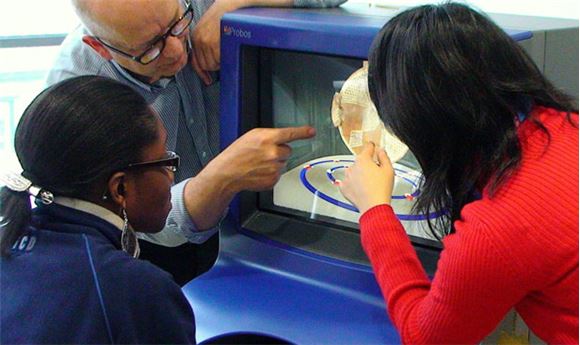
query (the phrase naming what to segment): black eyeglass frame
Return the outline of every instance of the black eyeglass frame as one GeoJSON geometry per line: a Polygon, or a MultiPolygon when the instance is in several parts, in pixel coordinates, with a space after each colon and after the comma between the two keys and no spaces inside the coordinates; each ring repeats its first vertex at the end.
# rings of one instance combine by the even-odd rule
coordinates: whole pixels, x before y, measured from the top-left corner
{"type": "Polygon", "coordinates": [[[183,14],[175,23],[171,25],[165,33],[153,42],[151,44],[144,52],[136,56],[125,52],[105,42],[100,38],[96,36],[93,36],[94,38],[106,47],[117,53],[126,57],[143,65],[147,65],[158,59],[164,49],[166,45],[166,40],[168,36],[178,37],[187,29],[193,20],[193,8],[192,3],[193,2],[189,1],[183,14]],[[154,58],[147,62],[142,61],[143,57],[147,55],[161,40],[162,44],[161,49],[160,47],[159,52],[154,58]],[[172,32],[175,27],[189,14],[187,13],[191,13],[191,16],[186,25],[184,25],[184,29],[177,33],[172,32]]]}
{"type": "Polygon", "coordinates": [[[162,167],[166,168],[170,171],[175,173],[179,169],[180,157],[176,153],[171,151],[167,151],[168,157],[162,159],[150,161],[134,163],[128,165],[125,169],[147,168],[150,167],[162,167]]]}

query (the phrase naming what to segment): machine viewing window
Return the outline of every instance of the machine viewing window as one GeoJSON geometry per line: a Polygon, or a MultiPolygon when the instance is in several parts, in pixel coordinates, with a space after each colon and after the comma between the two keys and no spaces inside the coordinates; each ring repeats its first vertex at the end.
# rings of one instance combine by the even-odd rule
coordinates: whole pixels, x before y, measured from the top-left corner
{"type": "MultiPolygon", "coordinates": [[[[368,95],[365,60],[281,50],[248,47],[243,50],[242,91],[242,131],[255,127],[283,127],[309,125],[316,128],[316,138],[291,143],[292,155],[287,164],[287,169],[272,191],[260,193],[254,200],[246,198],[242,202],[242,208],[249,212],[247,204],[254,204],[257,210],[274,214],[348,232],[358,233],[359,211],[341,195],[336,181],[343,178],[345,168],[354,163],[354,154],[359,152],[363,142],[370,140],[384,147],[392,160],[398,160],[394,165],[396,174],[392,205],[408,234],[417,242],[436,243],[427,227],[426,216],[414,214],[412,210],[415,198],[419,194],[422,177],[416,160],[410,151],[384,128],[368,95]]],[[[433,218],[441,216],[439,211],[427,216],[433,218]]]]}

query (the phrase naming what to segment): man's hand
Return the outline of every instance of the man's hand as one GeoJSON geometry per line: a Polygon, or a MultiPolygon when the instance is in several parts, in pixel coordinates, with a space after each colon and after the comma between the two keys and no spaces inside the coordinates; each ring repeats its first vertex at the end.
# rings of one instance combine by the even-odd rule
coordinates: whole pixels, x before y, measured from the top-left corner
{"type": "Polygon", "coordinates": [[[222,216],[223,212],[236,194],[242,190],[259,191],[271,189],[278,180],[287,160],[291,153],[291,148],[286,144],[295,140],[312,138],[315,134],[315,129],[309,126],[272,129],[268,128],[255,128],[239,138],[214,159],[197,175],[187,183],[184,193],[185,203],[187,210],[198,229],[208,229],[214,226],[222,216]]]}
{"type": "Polygon", "coordinates": [[[227,12],[234,10],[242,6],[235,1],[225,0],[216,0],[203,15],[193,31],[192,36],[193,52],[191,55],[191,63],[195,71],[207,86],[212,83],[209,71],[217,71],[220,67],[220,21],[222,16],[227,12]]]}
{"type": "Polygon", "coordinates": [[[309,126],[301,127],[275,128],[257,128],[248,132],[236,140],[210,163],[211,169],[223,179],[227,186],[226,190],[235,193],[245,190],[254,191],[261,191],[271,189],[279,179],[282,171],[286,167],[286,162],[291,154],[291,148],[286,144],[296,140],[312,138],[315,134],[315,129],[309,126]]]}
{"type": "MultiPolygon", "coordinates": [[[[216,0],[202,16],[191,34],[193,49],[191,56],[191,64],[195,71],[205,84],[209,85],[213,82],[208,71],[216,71],[220,69],[220,22],[222,17],[226,12],[230,12],[241,8],[253,6],[270,6],[285,7],[293,5],[293,0],[216,0]]],[[[335,1],[346,1],[344,0],[332,0],[335,1]]]]}
{"type": "Polygon", "coordinates": [[[364,145],[363,150],[356,158],[355,164],[350,167],[346,170],[344,180],[340,182],[340,189],[343,195],[358,208],[361,215],[365,213],[368,209],[381,204],[390,204],[394,182],[394,171],[389,158],[383,149],[375,149],[375,145],[370,141],[364,145]],[[376,156],[379,164],[372,158],[376,156]]]}
{"type": "MultiPolygon", "coordinates": [[[[208,71],[216,71],[220,69],[220,22],[223,15],[227,12],[233,11],[240,8],[255,6],[262,7],[287,7],[296,5],[294,0],[216,0],[202,16],[191,34],[193,49],[191,56],[191,63],[194,70],[206,85],[210,85],[213,82],[208,71]]],[[[345,2],[347,0],[312,0],[301,2],[301,6],[308,7],[335,7],[345,2]]]]}

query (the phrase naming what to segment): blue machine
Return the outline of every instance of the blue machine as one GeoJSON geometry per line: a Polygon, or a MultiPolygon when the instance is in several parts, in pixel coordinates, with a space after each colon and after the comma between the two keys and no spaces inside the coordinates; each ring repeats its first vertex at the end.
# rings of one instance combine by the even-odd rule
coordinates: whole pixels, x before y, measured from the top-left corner
{"type": "MultiPolygon", "coordinates": [[[[357,344],[391,344],[400,342],[399,337],[386,312],[386,306],[369,264],[362,250],[356,225],[325,217],[315,217],[300,211],[295,212],[273,205],[271,193],[242,193],[231,205],[229,216],[222,225],[219,258],[210,271],[187,284],[183,289],[196,314],[197,342],[232,343],[357,344]]],[[[247,130],[259,126],[299,125],[313,121],[322,107],[315,106],[320,99],[326,100],[336,90],[318,86],[315,80],[328,78],[320,85],[331,85],[333,79],[343,78],[329,75],[344,68],[351,71],[365,60],[373,38],[393,13],[388,11],[370,13],[357,9],[309,10],[254,8],[235,11],[225,15],[222,21],[221,102],[221,131],[222,147],[226,147],[247,130]],[[271,75],[281,63],[284,78],[304,79],[303,86],[272,91],[271,84],[279,83],[280,75],[271,75]],[[294,117],[277,122],[275,114],[281,112],[298,97],[307,98],[314,93],[310,106],[287,109],[294,117]],[[306,120],[301,116],[301,112],[312,112],[306,120]]],[[[434,273],[439,250],[436,242],[414,237],[413,242],[421,260],[429,275],[434,273]]],[[[336,144],[337,139],[320,127],[318,133],[325,145],[311,144],[293,147],[294,153],[306,159],[318,147],[325,147],[325,153],[346,153],[336,144]]],[[[516,41],[532,37],[529,31],[513,30],[508,32],[516,41]]]]}

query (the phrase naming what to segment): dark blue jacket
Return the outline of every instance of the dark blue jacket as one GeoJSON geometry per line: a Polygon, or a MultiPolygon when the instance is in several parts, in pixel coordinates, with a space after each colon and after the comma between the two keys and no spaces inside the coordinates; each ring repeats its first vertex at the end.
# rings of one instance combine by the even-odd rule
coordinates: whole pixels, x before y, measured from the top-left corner
{"type": "Polygon", "coordinates": [[[133,258],[121,250],[119,229],[98,217],[63,206],[53,204],[48,206],[40,206],[33,211],[33,227],[15,244],[12,257],[0,259],[0,344],[30,343],[121,344],[195,343],[194,315],[184,295],[168,274],[147,262],[133,258]]]}

